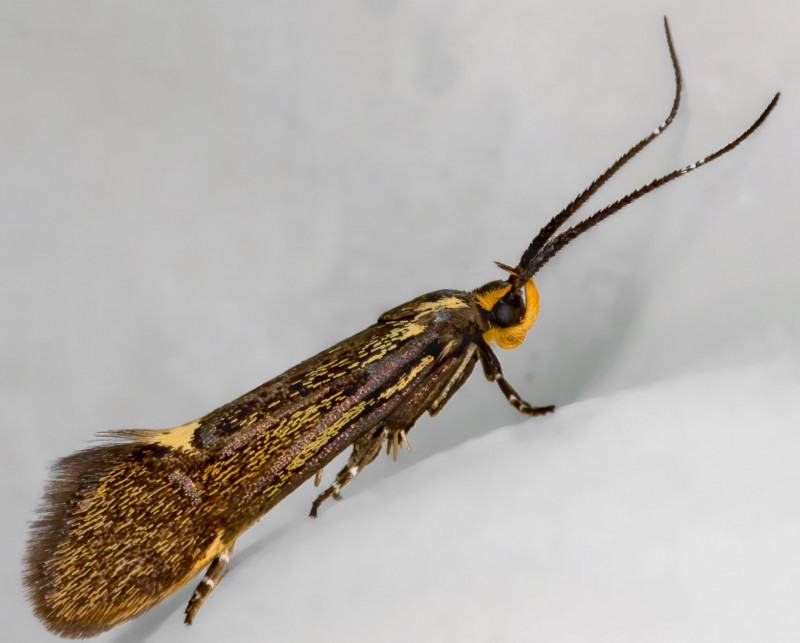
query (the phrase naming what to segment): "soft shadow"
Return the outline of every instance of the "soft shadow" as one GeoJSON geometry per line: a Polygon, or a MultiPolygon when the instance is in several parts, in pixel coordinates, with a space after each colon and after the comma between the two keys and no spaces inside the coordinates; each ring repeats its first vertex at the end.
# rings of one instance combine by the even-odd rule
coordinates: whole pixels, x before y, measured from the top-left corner
{"type": "MultiPolygon", "coordinates": [[[[203,575],[199,574],[178,591],[132,622],[121,626],[125,629],[113,639],[114,643],[136,643],[149,640],[154,635],[164,626],[167,621],[174,619],[183,622],[185,608],[198,581],[203,575]]],[[[280,527],[275,529],[241,551],[235,551],[231,561],[231,571],[246,562],[261,551],[282,538],[291,531],[292,525],[280,527]]]]}
{"type": "Polygon", "coordinates": [[[123,625],[124,630],[112,640],[116,643],[135,643],[148,640],[170,619],[178,619],[183,620],[183,608],[188,601],[191,594],[186,592],[187,587],[190,593],[194,588],[190,583],[172,596],[166,599],[147,612],[130,623],[123,625]]]}
{"type": "Polygon", "coordinates": [[[249,560],[260,553],[263,550],[268,548],[292,531],[296,525],[285,525],[271,531],[267,534],[251,544],[241,551],[235,551],[235,555],[232,558],[232,569],[239,565],[243,565],[249,560]]]}

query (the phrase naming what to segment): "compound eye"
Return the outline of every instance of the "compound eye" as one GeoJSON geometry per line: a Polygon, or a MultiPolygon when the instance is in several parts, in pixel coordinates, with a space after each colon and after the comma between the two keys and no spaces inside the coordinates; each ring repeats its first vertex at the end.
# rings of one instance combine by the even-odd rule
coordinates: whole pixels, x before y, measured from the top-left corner
{"type": "Polygon", "coordinates": [[[494,318],[499,326],[505,328],[518,323],[520,316],[519,311],[515,306],[505,301],[501,300],[493,307],[492,311],[494,318]]]}

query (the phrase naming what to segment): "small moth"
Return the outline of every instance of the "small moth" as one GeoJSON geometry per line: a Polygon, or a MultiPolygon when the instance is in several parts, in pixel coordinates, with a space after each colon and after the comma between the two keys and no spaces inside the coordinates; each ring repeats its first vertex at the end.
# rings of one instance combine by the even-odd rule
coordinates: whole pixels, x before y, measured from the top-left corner
{"type": "Polygon", "coordinates": [[[678,110],[682,86],[681,74],[666,18],[663,22],[675,77],[675,94],[669,115],[657,128],[633,146],[541,229],[514,267],[498,263],[508,276],[470,291],[438,290],[386,311],[374,325],[303,362],[239,398],[189,423],[163,430],[133,430],[110,432],[106,443],[80,451],[57,462],[30,535],[24,560],[24,583],[36,616],[55,634],[75,638],[95,636],[150,609],[206,569],[185,610],[185,622],[190,625],[200,606],[228,569],[237,537],[301,484],[314,477],[318,486],[323,468],[348,447],[353,447],[348,462],[310,507],[313,518],[326,498],[339,498],[341,491],[384,447],[395,456],[415,422],[425,411],[434,416],[462,385],[479,362],[488,381],[496,382],[509,403],[523,414],[535,416],[553,412],[554,406],[535,407],[523,400],[505,379],[491,343],[508,350],[520,345],[537,317],[539,302],[532,276],[571,241],[640,197],[734,149],[762,124],[778,102],[777,93],[755,122],[735,140],[706,157],[654,180],[559,233],[559,229],[609,178],[670,125],[678,110]]]}

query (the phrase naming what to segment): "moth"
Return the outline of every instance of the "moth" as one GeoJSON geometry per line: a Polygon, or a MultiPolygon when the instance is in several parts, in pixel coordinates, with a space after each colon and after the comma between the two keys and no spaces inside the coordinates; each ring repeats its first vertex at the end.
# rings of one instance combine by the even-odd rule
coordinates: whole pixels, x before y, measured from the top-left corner
{"type": "Polygon", "coordinates": [[[318,485],[323,468],[348,447],[353,447],[346,464],[310,507],[313,518],[326,498],[339,498],[341,491],[385,447],[396,456],[416,420],[425,412],[435,415],[459,389],[479,362],[488,381],[496,383],[509,403],[524,415],[535,416],[553,412],[554,406],[534,406],[523,400],[506,380],[491,344],[507,349],[519,347],[538,315],[539,299],[532,277],[558,252],[589,229],[651,191],[729,152],[752,134],[765,120],[780,99],[777,93],[755,122],[734,140],[708,156],[654,180],[561,232],[562,225],[613,175],[671,124],[679,107],[683,80],[667,22],[663,19],[675,80],[675,94],[668,116],[656,129],[635,144],[539,231],[514,267],[497,263],[507,276],[471,291],[438,290],[382,313],[377,323],[292,368],[241,397],[193,421],[165,430],[129,430],[106,433],[106,443],[80,451],[57,461],[31,532],[24,560],[24,584],[35,614],[50,631],[65,637],[92,637],[148,610],[206,569],[185,610],[185,622],[190,625],[202,603],[228,570],[236,538],[297,487],[313,477],[318,485]]]}

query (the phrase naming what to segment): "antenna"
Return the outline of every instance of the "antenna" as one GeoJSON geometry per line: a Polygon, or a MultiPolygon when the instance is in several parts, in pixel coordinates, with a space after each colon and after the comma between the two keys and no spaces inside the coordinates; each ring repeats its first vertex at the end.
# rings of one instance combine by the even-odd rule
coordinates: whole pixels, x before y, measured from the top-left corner
{"type": "Polygon", "coordinates": [[[596,212],[587,219],[556,236],[558,229],[604,184],[623,166],[657,137],[671,124],[678,110],[682,85],[682,78],[667,19],[664,16],[664,27],[675,76],[676,90],[671,110],[666,118],[658,127],[628,150],[560,212],[543,227],[523,254],[516,268],[511,269],[500,263],[500,267],[512,272],[508,280],[514,292],[519,292],[527,281],[551,258],[567,244],[595,225],[641,197],[673,180],[690,172],[731,151],[752,134],[763,122],[775,106],[780,96],[778,91],[767,107],[750,127],[736,139],[708,156],[656,179],[596,212]]]}

